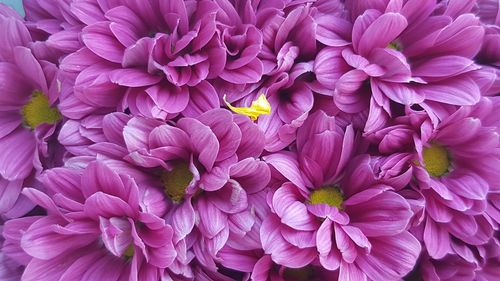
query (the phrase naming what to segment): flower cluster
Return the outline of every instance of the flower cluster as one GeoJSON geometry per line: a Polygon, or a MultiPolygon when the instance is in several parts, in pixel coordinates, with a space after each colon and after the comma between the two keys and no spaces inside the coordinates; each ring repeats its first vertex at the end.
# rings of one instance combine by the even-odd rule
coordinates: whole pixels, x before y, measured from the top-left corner
{"type": "Polygon", "coordinates": [[[295,281],[498,280],[500,269],[500,9],[499,0],[24,0],[25,18],[0,3],[0,253],[0,280],[46,281],[101,280],[106,281],[215,280],[295,281]]]}

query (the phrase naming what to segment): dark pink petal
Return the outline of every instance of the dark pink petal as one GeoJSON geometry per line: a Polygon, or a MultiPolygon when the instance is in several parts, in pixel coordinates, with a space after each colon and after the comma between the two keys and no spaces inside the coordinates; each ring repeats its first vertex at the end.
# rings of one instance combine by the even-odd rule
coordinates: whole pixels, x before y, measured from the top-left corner
{"type": "Polygon", "coordinates": [[[121,69],[115,70],[109,73],[109,78],[111,82],[121,86],[132,87],[139,87],[152,85],[158,83],[162,78],[158,76],[148,74],[148,73],[138,69],[130,68],[121,69]]]}
{"type": "Polygon", "coordinates": [[[215,90],[211,84],[206,81],[201,81],[198,85],[189,88],[189,101],[184,110],[183,115],[187,117],[196,117],[212,109],[220,107],[220,101],[218,96],[215,90]]]}
{"type": "MultiPolygon", "coordinates": [[[[346,210],[350,217],[350,225],[360,228],[367,237],[372,237],[394,235],[403,232],[406,228],[410,219],[413,214],[407,202],[399,195],[390,191],[386,191],[362,203],[360,202],[355,205],[349,206],[346,210]],[[383,228],[379,227],[384,224],[383,228]]],[[[359,193],[359,195],[364,194],[369,198],[368,192],[371,190],[369,189],[359,193]]]]}
{"type": "Polygon", "coordinates": [[[273,167],[283,175],[287,179],[302,189],[305,189],[305,185],[304,181],[301,176],[300,170],[299,169],[299,165],[295,154],[291,153],[283,152],[279,152],[268,155],[264,157],[264,161],[273,167]]]}
{"type": "Polygon", "coordinates": [[[8,181],[0,177],[0,214],[3,214],[8,211],[13,207],[17,200],[21,192],[23,181],[21,180],[8,181]]]}
{"type": "Polygon", "coordinates": [[[452,105],[472,105],[477,103],[480,98],[480,90],[477,84],[468,76],[462,76],[449,79],[443,82],[435,83],[419,87],[417,91],[421,94],[425,96],[426,99],[452,105]]]}
{"type": "Polygon", "coordinates": [[[199,121],[195,119],[189,118],[183,118],[177,123],[178,127],[184,130],[190,137],[193,147],[198,154],[198,158],[201,164],[209,171],[213,168],[220,148],[220,145],[215,134],[210,128],[199,121]]]}
{"type": "Polygon", "coordinates": [[[263,248],[267,254],[270,254],[274,262],[288,267],[299,268],[309,264],[317,255],[315,248],[310,248],[300,249],[290,244],[284,240],[280,232],[279,219],[274,216],[270,216],[263,222],[260,233],[263,248]]]}
{"type": "Polygon", "coordinates": [[[317,224],[314,217],[309,213],[303,201],[304,201],[297,188],[292,184],[286,183],[274,193],[272,203],[273,209],[280,218],[282,223],[287,225],[297,230],[310,231],[317,228],[317,224]]]}
{"type": "Polygon", "coordinates": [[[85,212],[89,217],[97,220],[99,217],[103,217],[107,218],[124,216],[129,217],[134,217],[134,213],[132,208],[124,201],[120,198],[100,192],[96,192],[89,197],[86,201],[84,207],[85,212]]]}
{"type": "Polygon", "coordinates": [[[20,70],[24,75],[32,84],[35,88],[41,91],[46,94],[49,92],[48,86],[48,82],[44,72],[41,65],[39,61],[35,58],[30,49],[23,47],[17,46],[14,50],[14,59],[20,70]]]}
{"type": "Polygon", "coordinates": [[[357,263],[349,263],[342,261],[341,266],[340,264],[339,276],[340,280],[357,281],[366,281],[367,279],[366,275],[365,274],[356,264],[357,263]]]}
{"type": "Polygon", "coordinates": [[[271,175],[270,170],[267,164],[263,161],[257,160],[250,158],[248,158],[241,161],[234,165],[230,169],[230,177],[235,180],[244,188],[246,192],[250,194],[255,193],[265,188],[271,179],[271,175]]]}
{"type": "Polygon", "coordinates": [[[10,180],[22,179],[27,177],[33,168],[33,162],[35,154],[35,138],[32,132],[23,128],[18,128],[7,136],[0,139],[0,149],[3,153],[0,153],[0,173],[3,178],[10,180]]]}
{"type": "Polygon", "coordinates": [[[222,212],[218,209],[208,200],[201,199],[197,201],[196,206],[198,214],[200,217],[200,225],[198,225],[204,236],[208,238],[213,238],[225,228],[227,227],[227,215],[222,212]]]}
{"type": "Polygon", "coordinates": [[[221,109],[215,109],[204,113],[196,118],[210,128],[217,138],[220,146],[216,160],[217,161],[222,161],[234,155],[241,141],[241,132],[239,128],[233,121],[233,116],[229,111],[221,109]]]}
{"type": "Polygon", "coordinates": [[[100,22],[88,26],[83,29],[82,34],[82,39],[85,44],[92,52],[106,60],[116,63],[122,63],[123,55],[125,48],[112,34],[109,22],[100,22]]]}
{"type": "Polygon", "coordinates": [[[123,200],[127,200],[129,195],[129,190],[126,190],[121,179],[118,174],[101,162],[96,161],[89,164],[85,170],[82,176],[81,188],[83,193],[87,198],[97,192],[102,192],[107,194],[116,196],[123,199],[123,200]]]}
{"type": "Polygon", "coordinates": [[[220,79],[221,78],[231,83],[239,83],[237,84],[246,83],[255,83],[260,81],[262,76],[263,68],[262,62],[256,58],[250,62],[246,65],[236,69],[231,70],[226,68],[220,75],[220,79]]]}
{"type": "Polygon", "coordinates": [[[57,223],[65,222],[51,216],[42,218],[31,225],[23,236],[21,241],[21,245],[28,254],[36,258],[47,260],[55,258],[59,256],[64,256],[64,254],[71,251],[88,245],[93,242],[96,238],[94,235],[68,235],[56,233],[54,230],[61,226],[57,223]]]}
{"type": "Polygon", "coordinates": [[[427,218],[425,224],[424,236],[423,237],[426,248],[430,256],[436,259],[440,259],[450,252],[450,238],[448,232],[441,226],[430,218],[427,218]]]}
{"type": "Polygon", "coordinates": [[[372,87],[378,87],[382,93],[383,93],[391,100],[398,103],[406,105],[411,105],[420,103],[424,101],[425,96],[420,93],[416,91],[409,85],[394,83],[373,82],[372,87]]]}
{"type": "Polygon", "coordinates": [[[443,56],[435,58],[428,60],[412,69],[412,73],[414,76],[425,77],[446,77],[455,76],[469,71],[476,70],[480,67],[475,65],[473,60],[464,57],[458,56],[451,56],[443,56]]]}
{"type": "Polygon", "coordinates": [[[230,180],[225,186],[218,190],[214,192],[210,192],[207,196],[208,201],[217,207],[218,209],[227,214],[232,214],[244,211],[247,207],[247,195],[244,189],[236,182],[230,180]]]}
{"type": "Polygon", "coordinates": [[[420,254],[421,248],[419,241],[408,232],[404,232],[394,236],[374,239],[371,241],[372,247],[370,254],[364,255],[360,255],[356,261],[356,263],[371,280],[396,280],[405,276],[412,270],[420,254]],[[379,269],[384,268],[384,270],[379,269]]]}
{"type": "Polygon", "coordinates": [[[384,48],[388,46],[392,41],[396,39],[407,26],[408,24],[406,19],[403,15],[396,13],[385,13],[376,19],[368,26],[359,40],[359,44],[357,50],[359,54],[364,56],[368,56],[373,49],[378,48],[384,48]]]}

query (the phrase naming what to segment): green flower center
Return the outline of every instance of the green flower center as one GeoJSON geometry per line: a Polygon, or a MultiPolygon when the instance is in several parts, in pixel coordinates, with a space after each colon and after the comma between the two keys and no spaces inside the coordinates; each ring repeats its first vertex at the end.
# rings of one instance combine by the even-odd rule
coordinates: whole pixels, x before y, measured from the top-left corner
{"type": "Polygon", "coordinates": [[[323,187],[312,192],[310,196],[310,203],[313,204],[326,204],[330,206],[334,206],[338,208],[339,210],[342,209],[342,205],[344,200],[343,196],[341,192],[337,187],[333,187],[327,186],[328,187],[323,187]]]}
{"type": "Polygon", "coordinates": [[[175,203],[178,203],[184,198],[186,189],[190,183],[193,178],[192,174],[187,163],[183,162],[175,162],[172,170],[163,172],[161,176],[161,180],[163,185],[165,194],[169,196],[175,203]]]}
{"type": "Polygon", "coordinates": [[[57,108],[50,106],[48,98],[39,90],[34,91],[30,100],[22,109],[23,120],[26,125],[33,129],[44,123],[49,124],[54,124],[63,118],[57,108]]]}
{"type": "Polygon", "coordinates": [[[127,248],[123,255],[125,258],[129,259],[133,258],[133,257],[135,253],[134,245],[132,244],[130,244],[127,248]]]}
{"type": "Polygon", "coordinates": [[[403,47],[402,49],[401,43],[396,40],[396,41],[391,42],[387,47],[388,48],[393,49],[398,51],[402,51],[403,47]]]}
{"type": "Polygon", "coordinates": [[[447,173],[450,165],[449,156],[447,151],[444,147],[437,144],[433,144],[429,147],[425,147],[423,150],[423,159],[425,168],[429,174],[434,177],[439,177],[447,173]]]}

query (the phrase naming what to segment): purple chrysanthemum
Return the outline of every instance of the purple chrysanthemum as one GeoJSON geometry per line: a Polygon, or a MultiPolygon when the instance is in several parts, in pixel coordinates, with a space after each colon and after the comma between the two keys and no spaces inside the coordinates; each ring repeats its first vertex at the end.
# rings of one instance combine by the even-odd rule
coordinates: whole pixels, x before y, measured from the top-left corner
{"type": "MultiPolygon", "coordinates": [[[[349,1],[353,20],[352,33],[352,46],[334,46],[325,48],[317,55],[315,72],[320,82],[335,91],[334,98],[335,104],[342,110],[349,113],[356,113],[368,108],[375,116],[393,114],[390,102],[408,105],[418,104],[432,112],[438,104],[455,105],[473,105],[479,101],[481,81],[477,81],[475,73],[479,68],[472,58],[479,52],[484,35],[484,29],[480,24],[479,19],[465,10],[462,14],[458,13],[453,5],[447,6],[443,14],[439,14],[435,1],[418,1],[380,1],[361,3],[365,1],[349,1]],[[333,61],[337,64],[336,68],[329,68],[333,61]]],[[[367,126],[366,131],[371,131],[380,128],[367,126]]]]}
{"type": "Polygon", "coordinates": [[[66,89],[70,92],[62,97],[61,110],[69,116],[79,118],[98,109],[111,111],[122,108],[129,108],[134,114],[163,119],[170,118],[181,112],[188,116],[197,115],[206,110],[220,106],[213,86],[205,80],[217,77],[225,69],[226,51],[217,35],[215,20],[218,6],[212,1],[155,1],[118,1],[111,3],[92,3],[92,1],[82,1],[73,4],[71,9],[76,17],[87,25],[82,30],[81,37],[84,44],[83,48],[65,58],[61,63],[64,74],[61,79],[69,79],[74,89],[66,89]],[[75,103],[83,103],[78,113],[73,107],[75,103]]]}
{"type": "Polygon", "coordinates": [[[327,116],[321,112],[316,112],[298,132],[297,145],[297,156],[293,153],[278,153],[265,157],[266,161],[291,182],[285,183],[275,191],[269,203],[274,213],[264,220],[260,233],[263,248],[276,263],[297,269],[315,261],[328,270],[339,270],[339,276],[341,280],[349,278],[369,278],[375,280],[391,280],[400,278],[411,270],[420,252],[420,244],[407,230],[408,223],[413,214],[409,205],[403,197],[394,192],[392,187],[380,183],[363,181],[371,175],[361,174],[346,174],[340,182],[340,175],[351,156],[355,137],[352,128],[348,127],[345,132],[335,123],[335,119],[327,116]],[[388,251],[392,252],[390,256],[384,253],[388,251]],[[382,266],[385,270],[379,271],[382,266]]]}
{"type": "MultiPolygon", "coordinates": [[[[33,201],[47,210],[47,216],[31,217],[30,225],[21,232],[20,246],[31,257],[23,274],[23,280],[73,280],[77,278],[90,278],[96,274],[107,280],[139,280],[158,279],[166,268],[170,266],[177,254],[172,243],[173,230],[163,219],[148,211],[143,199],[148,190],[140,190],[132,178],[118,175],[100,162],[92,162],[84,170],[61,168],[46,171],[40,179],[46,189],[45,193],[29,187],[22,192],[33,201]]],[[[13,228],[19,219],[8,221],[11,232],[17,231],[13,228]]]]}
{"type": "Polygon", "coordinates": [[[103,116],[89,116],[79,122],[70,120],[66,122],[61,131],[60,140],[72,154],[79,156],[67,162],[79,166],[96,157],[109,165],[119,173],[132,174],[139,186],[149,186],[166,195],[167,200],[148,199],[164,209],[163,215],[174,228],[174,242],[179,253],[173,265],[169,269],[171,274],[190,277],[194,274],[190,266],[194,252],[200,264],[213,270],[220,259],[217,253],[231,236],[233,240],[242,237],[254,226],[254,219],[249,204],[250,196],[264,188],[269,179],[269,170],[266,164],[253,158],[262,154],[264,143],[261,131],[245,117],[235,116],[226,110],[220,109],[207,112],[196,118],[181,118],[175,124],[138,117],[132,118],[120,112],[103,116]]]}
{"type": "MultiPolygon", "coordinates": [[[[34,43],[24,23],[17,17],[7,14],[0,14],[0,30],[4,39],[0,47],[0,84],[2,88],[0,95],[0,147],[2,151],[0,158],[0,213],[3,214],[11,210],[18,199],[24,180],[33,183],[35,173],[39,173],[44,167],[51,166],[57,155],[55,150],[57,146],[50,143],[51,137],[55,132],[57,125],[62,118],[55,105],[58,95],[56,77],[57,70],[56,66],[46,61],[36,59],[29,47],[34,43]]],[[[8,13],[7,9],[1,13],[8,13]]]]}

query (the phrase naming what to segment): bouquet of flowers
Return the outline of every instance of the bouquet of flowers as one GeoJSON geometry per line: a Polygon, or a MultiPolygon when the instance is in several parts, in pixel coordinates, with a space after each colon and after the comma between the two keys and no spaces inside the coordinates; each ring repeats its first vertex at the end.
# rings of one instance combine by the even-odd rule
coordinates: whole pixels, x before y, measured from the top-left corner
{"type": "Polygon", "coordinates": [[[498,0],[24,0],[25,17],[0,3],[0,280],[32,281],[99,280],[105,281],[228,280],[285,281],[500,280],[500,5],[498,0]]]}

